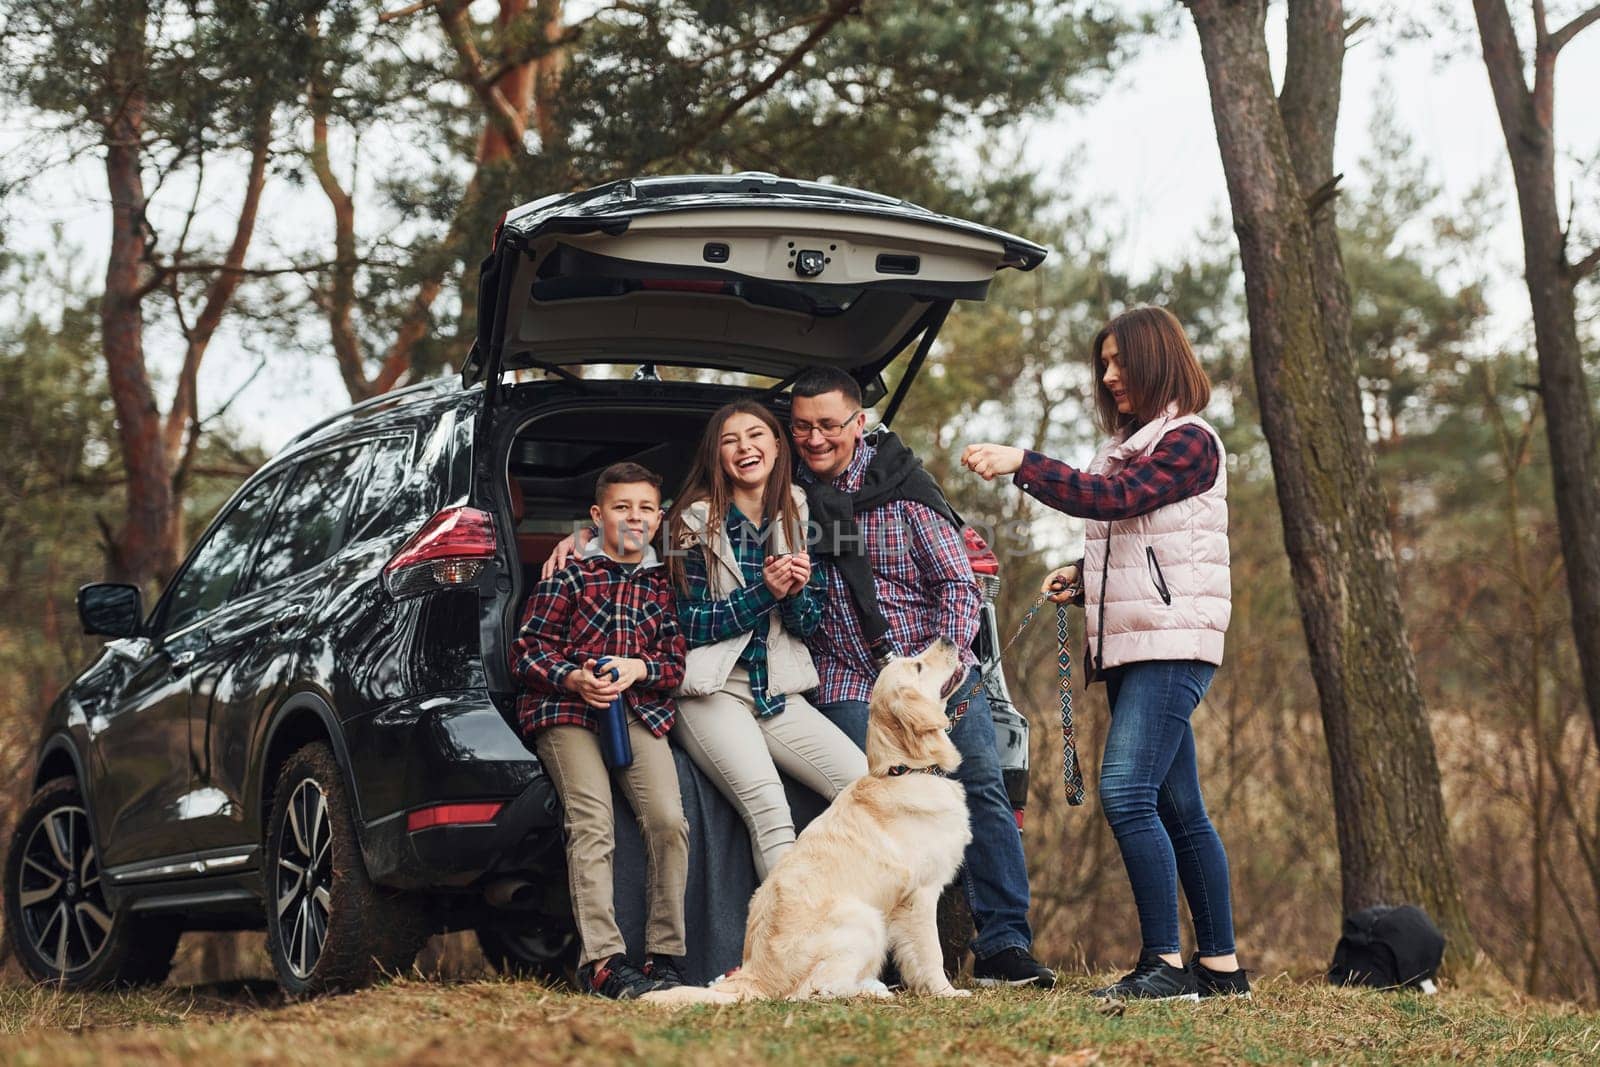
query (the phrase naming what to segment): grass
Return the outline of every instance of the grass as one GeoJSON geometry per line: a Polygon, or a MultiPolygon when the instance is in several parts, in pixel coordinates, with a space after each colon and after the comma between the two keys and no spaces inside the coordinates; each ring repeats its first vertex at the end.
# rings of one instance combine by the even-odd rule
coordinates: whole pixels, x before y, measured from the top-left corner
{"type": "Polygon", "coordinates": [[[491,981],[448,983],[403,980],[348,996],[296,1003],[284,1001],[269,984],[255,983],[82,995],[23,985],[0,986],[0,1064],[259,1063],[276,1067],[392,1063],[419,1065],[652,1063],[747,1067],[762,1063],[804,1065],[993,1063],[1080,1067],[1090,1064],[1475,1062],[1600,1063],[1600,1013],[1508,996],[1448,992],[1432,998],[1338,989],[1281,978],[1260,981],[1254,1000],[1178,1005],[1129,1005],[1120,1013],[1103,1011],[1084,994],[1091,982],[1070,978],[1053,993],[985,992],[960,1002],[903,998],[891,1003],[774,1003],[666,1012],[634,1004],[613,1004],[525,982],[491,981]]]}

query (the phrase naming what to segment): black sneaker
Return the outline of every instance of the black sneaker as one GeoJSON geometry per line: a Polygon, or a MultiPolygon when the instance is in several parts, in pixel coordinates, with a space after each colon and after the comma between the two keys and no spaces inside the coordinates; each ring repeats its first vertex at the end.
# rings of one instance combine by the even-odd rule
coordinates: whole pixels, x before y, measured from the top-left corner
{"type": "Polygon", "coordinates": [[[581,991],[616,1000],[631,1000],[661,987],[649,978],[622,955],[618,954],[606,959],[592,962],[580,968],[578,974],[578,984],[581,991]]]}
{"type": "Polygon", "coordinates": [[[642,972],[644,976],[655,983],[657,989],[669,989],[687,984],[674,958],[670,956],[659,954],[649,954],[646,959],[642,972]]]}
{"type": "Polygon", "coordinates": [[[1033,985],[1041,989],[1052,989],[1055,983],[1055,972],[1041,964],[1025,949],[1013,947],[1001,950],[993,955],[975,960],[973,971],[974,981],[981,986],[1014,986],[1033,985]]]}
{"type": "Polygon", "coordinates": [[[1099,998],[1177,1000],[1197,1001],[1199,997],[1194,968],[1174,967],[1157,955],[1151,954],[1142,957],[1134,970],[1112,985],[1092,990],[1091,995],[1099,998]]]}
{"type": "Polygon", "coordinates": [[[1251,999],[1251,990],[1246,971],[1241,968],[1231,972],[1215,971],[1200,963],[1197,953],[1190,959],[1189,968],[1194,974],[1199,997],[1204,998],[1219,996],[1236,996],[1251,999]]]}

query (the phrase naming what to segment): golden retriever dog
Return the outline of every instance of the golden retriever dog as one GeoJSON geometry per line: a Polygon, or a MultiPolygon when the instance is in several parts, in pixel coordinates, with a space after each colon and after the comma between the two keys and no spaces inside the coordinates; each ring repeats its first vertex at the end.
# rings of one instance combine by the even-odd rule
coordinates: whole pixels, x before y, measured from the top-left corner
{"type": "Polygon", "coordinates": [[[942,687],[960,664],[954,647],[942,638],[915,657],[892,660],[881,673],[872,692],[866,747],[868,774],[847,787],[802,833],[756,891],[750,905],[741,967],[711,987],[681,987],[649,993],[640,999],[658,1004],[725,1003],[758,999],[803,999],[890,995],[877,977],[890,951],[910,991],[933,996],[969,996],[951,986],[944,973],[936,923],[936,900],[956,872],[971,837],[964,787],[946,776],[961,760],[948,735],[942,687]]]}

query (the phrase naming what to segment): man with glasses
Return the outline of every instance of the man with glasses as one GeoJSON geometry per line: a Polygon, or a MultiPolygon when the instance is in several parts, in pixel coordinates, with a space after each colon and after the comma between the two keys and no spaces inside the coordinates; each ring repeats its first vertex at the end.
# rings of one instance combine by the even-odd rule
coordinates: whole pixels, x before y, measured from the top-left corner
{"type": "Polygon", "coordinates": [[[895,653],[915,653],[942,636],[961,650],[961,667],[946,685],[952,740],[964,760],[954,776],[966,789],[973,835],[960,876],[977,926],[974,975],[980,985],[1054,985],[1054,973],[1032,957],[1028,881],[1020,834],[1002,779],[992,717],[971,646],[980,622],[981,596],[965,550],[960,523],[934,479],[896,436],[886,431],[866,436],[862,394],[855,380],[838,369],[817,367],[804,372],[792,386],[791,435],[800,463],[798,479],[807,491],[812,522],[822,529],[813,551],[826,562],[827,600],[821,625],[808,641],[821,681],[814,703],[863,749],[871,688],[883,663],[895,653]]]}

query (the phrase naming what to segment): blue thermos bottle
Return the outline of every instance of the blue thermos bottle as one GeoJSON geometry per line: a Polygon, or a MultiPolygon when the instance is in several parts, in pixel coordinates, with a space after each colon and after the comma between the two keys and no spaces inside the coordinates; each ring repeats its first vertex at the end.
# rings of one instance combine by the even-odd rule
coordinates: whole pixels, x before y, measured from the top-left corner
{"type": "MultiPolygon", "coordinates": [[[[633,755],[628,732],[627,713],[623,697],[620,693],[600,716],[600,738],[603,757],[608,766],[614,769],[626,768],[633,763],[633,755]]],[[[610,658],[606,657],[596,661],[597,674],[603,672],[610,658]]],[[[619,672],[614,667],[610,671],[613,680],[619,677],[619,672]]]]}

